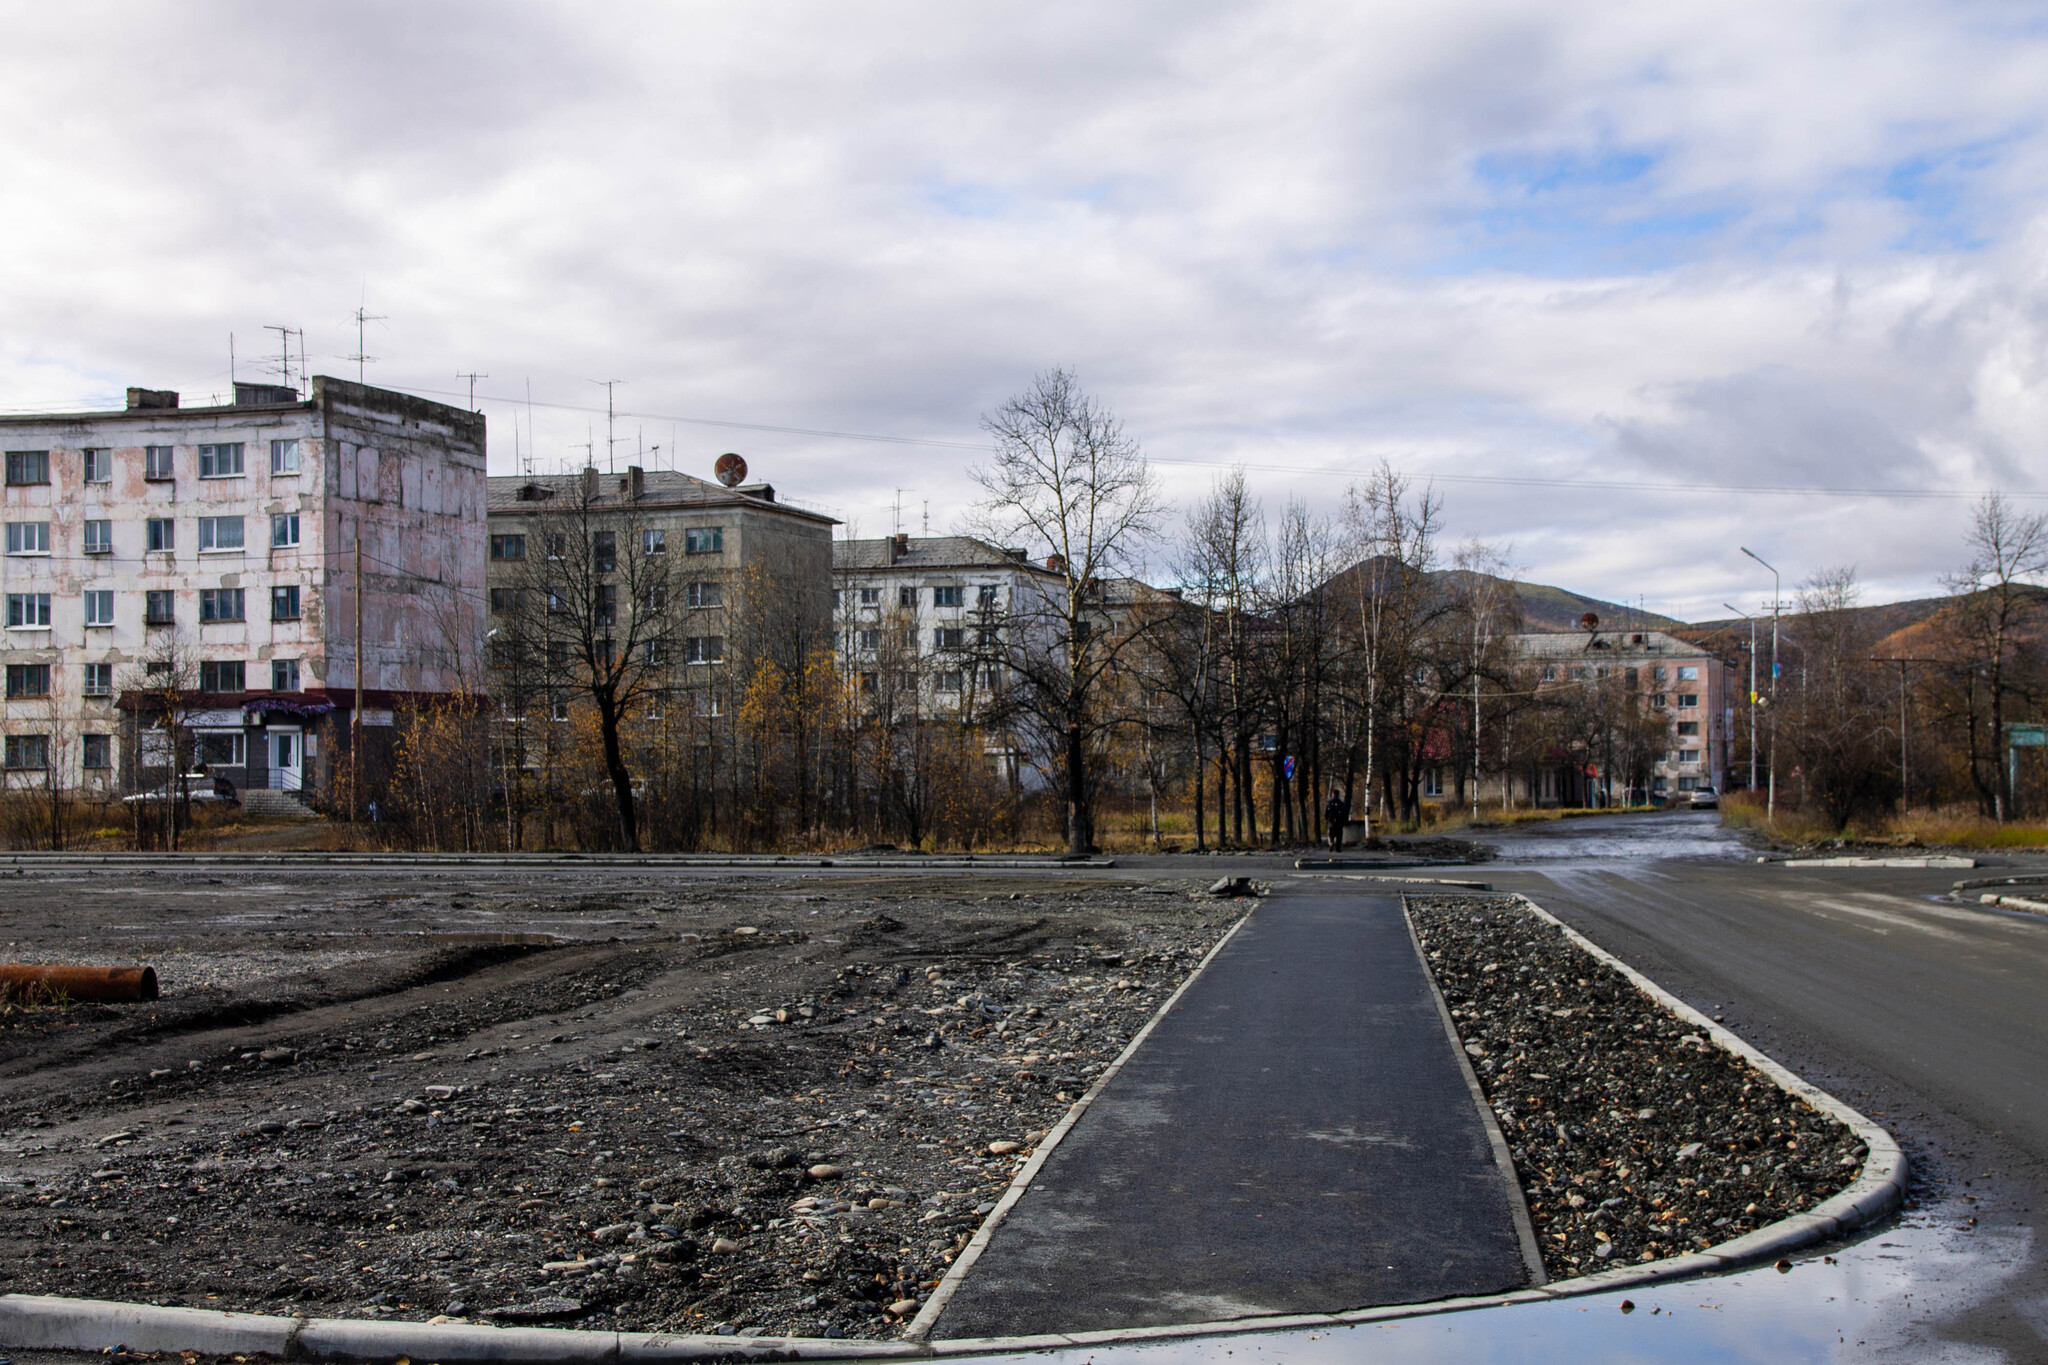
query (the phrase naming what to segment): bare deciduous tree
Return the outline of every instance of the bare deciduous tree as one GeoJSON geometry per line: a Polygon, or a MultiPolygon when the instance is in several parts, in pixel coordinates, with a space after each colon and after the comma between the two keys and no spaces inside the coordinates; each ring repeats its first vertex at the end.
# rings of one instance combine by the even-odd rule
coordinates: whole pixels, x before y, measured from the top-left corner
{"type": "Polygon", "coordinates": [[[1072,372],[1056,370],[1039,375],[1030,391],[1008,401],[982,422],[994,442],[993,456],[970,474],[986,495],[976,514],[977,530],[997,544],[1023,544],[1064,580],[1034,602],[1015,604],[998,651],[1007,674],[1005,699],[1027,715],[1058,755],[1048,765],[1065,802],[1068,852],[1084,854],[1092,844],[1097,748],[1125,719],[1106,705],[1133,635],[1129,629],[1117,629],[1099,600],[1102,583],[1137,568],[1139,552],[1154,537],[1161,508],[1156,483],[1140,449],[1113,414],[1082,392],[1072,372]]]}
{"type": "Polygon", "coordinates": [[[2018,512],[2002,494],[1992,493],[1977,506],[1967,541],[1973,553],[1967,568],[1944,581],[1958,599],[1950,617],[1950,637],[1973,692],[1981,681],[1983,706],[1968,704],[1964,716],[1969,774],[1985,806],[2001,822],[2013,814],[2013,794],[2006,764],[2001,761],[2007,716],[2018,665],[2041,609],[2040,591],[2033,585],[2048,569],[2048,514],[2018,512]]]}

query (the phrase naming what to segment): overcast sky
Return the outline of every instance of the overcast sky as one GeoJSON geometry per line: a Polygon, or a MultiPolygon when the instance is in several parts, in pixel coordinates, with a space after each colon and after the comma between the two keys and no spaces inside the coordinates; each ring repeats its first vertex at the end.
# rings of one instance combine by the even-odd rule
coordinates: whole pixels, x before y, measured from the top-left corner
{"type": "Polygon", "coordinates": [[[1508,543],[1526,576],[1693,620],[1768,600],[1770,580],[1736,549],[1751,546],[1795,581],[1826,565],[1855,563],[1871,600],[1930,593],[1960,561],[1972,494],[2001,487],[2048,509],[2048,13],[2039,5],[1750,0],[1502,3],[784,4],[6,5],[0,76],[0,409],[114,407],[129,383],[224,394],[231,332],[247,379],[277,350],[266,323],[302,328],[313,371],[354,376],[355,309],[367,304],[370,382],[458,399],[475,370],[496,472],[515,471],[514,435],[546,471],[605,454],[604,378],[619,384],[618,457],[703,473],[729,448],[787,495],[882,535],[901,492],[906,530],[950,530],[969,503],[979,417],[1048,366],[1066,366],[1126,420],[1183,507],[1237,462],[1271,509],[1294,497],[1333,510],[1354,475],[1384,458],[1443,493],[1449,534],[1508,543]],[[707,421],[902,438],[893,442],[709,425],[707,421]]]}

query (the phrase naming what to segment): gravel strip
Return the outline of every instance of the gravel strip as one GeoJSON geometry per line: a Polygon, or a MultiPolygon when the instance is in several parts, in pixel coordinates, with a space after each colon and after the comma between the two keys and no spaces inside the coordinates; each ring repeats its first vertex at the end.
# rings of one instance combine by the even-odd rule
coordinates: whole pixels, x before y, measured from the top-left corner
{"type": "MultiPolygon", "coordinates": [[[[584,891],[579,909],[590,923],[639,932],[552,948],[417,950],[401,939],[364,998],[299,986],[292,1012],[244,1024],[212,976],[188,1003],[17,1014],[0,1020],[0,1290],[321,1316],[535,1323],[625,1330],[884,1338],[899,1333],[1041,1138],[1245,908],[1194,883],[962,879],[948,883],[760,881],[693,898],[670,887],[584,891]]],[[[470,880],[456,893],[409,892],[407,915],[472,916],[486,908],[516,922],[534,893],[514,880],[470,880]]],[[[265,985],[309,980],[333,950],[303,932],[322,912],[311,898],[275,925],[275,968],[265,985]]],[[[158,939],[157,961],[194,945],[158,939]]]]}
{"type": "Polygon", "coordinates": [[[1742,1060],[1721,1050],[1513,899],[1433,896],[1409,899],[1410,919],[1514,1159],[1548,1274],[1554,1279],[1701,1250],[1811,1208],[1854,1182],[1865,1157],[1864,1145],[1844,1125],[1784,1091],[1742,1060]]]}

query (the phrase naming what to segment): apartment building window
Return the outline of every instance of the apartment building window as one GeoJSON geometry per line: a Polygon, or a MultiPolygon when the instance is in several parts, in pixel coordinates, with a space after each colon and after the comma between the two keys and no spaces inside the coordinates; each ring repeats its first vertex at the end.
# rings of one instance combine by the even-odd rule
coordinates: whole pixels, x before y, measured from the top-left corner
{"type": "Polygon", "coordinates": [[[879,678],[877,673],[869,671],[860,674],[860,690],[864,695],[873,696],[878,692],[879,678]]]}
{"type": "Polygon", "coordinates": [[[112,548],[111,521],[106,519],[90,519],[83,522],[83,553],[90,555],[111,554],[112,548]]]}
{"type": "Polygon", "coordinates": [[[166,445],[153,445],[145,447],[145,479],[153,481],[167,481],[174,477],[173,447],[166,445]]]}
{"type": "Polygon", "coordinates": [[[659,555],[666,553],[665,530],[660,528],[644,528],[642,532],[643,555],[659,555]]]}
{"type": "Polygon", "coordinates": [[[1668,672],[1666,666],[1654,666],[1653,673],[1654,680],[1658,682],[1663,682],[1667,680],[1668,672]]]}
{"type": "Polygon", "coordinates": [[[1677,705],[1681,708],[1696,708],[1698,704],[1698,695],[1694,693],[1679,693],[1677,697],[1677,705]]]}
{"type": "Polygon", "coordinates": [[[918,599],[918,590],[914,587],[899,587],[898,596],[898,607],[904,609],[915,610],[918,599]]]}
{"type": "Polygon", "coordinates": [[[566,558],[568,539],[566,533],[550,532],[544,538],[547,557],[551,560],[561,560],[566,558]]]}
{"type": "Polygon", "coordinates": [[[662,667],[668,663],[668,650],[666,641],[657,639],[643,642],[643,663],[649,667],[662,667]]]}
{"type": "Polygon", "coordinates": [[[860,650],[872,652],[878,650],[881,645],[881,631],[877,629],[862,629],[854,633],[857,645],[860,650]]]}
{"type": "Polygon", "coordinates": [[[1002,671],[1000,667],[991,665],[982,670],[980,683],[984,691],[993,693],[1001,689],[1002,681],[1002,671]]]}
{"type": "Polygon", "coordinates": [[[665,694],[657,693],[650,696],[647,705],[645,718],[650,721],[660,722],[666,719],[666,699],[665,694]]]}
{"type": "Polygon", "coordinates": [[[518,589],[506,588],[490,588],[489,593],[490,611],[494,614],[512,614],[520,609],[521,595],[518,589]]]}
{"type": "Polygon", "coordinates": [[[979,587],[977,595],[977,605],[979,610],[993,610],[997,605],[998,588],[992,584],[979,587]]]}
{"type": "Polygon", "coordinates": [[[100,662],[83,664],[83,695],[90,697],[102,697],[111,696],[113,691],[112,679],[113,667],[111,663],[100,662]]]}
{"type": "Polygon", "coordinates": [[[615,625],[617,620],[617,587],[612,584],[599,584],[596,589],[595,612],[596,623],[603,626],[615,625]]]}
{"type": "Polygon", "coordinates": [[[864,587],[859,590],[859,605],[863,607],[878,607],[880,599],[880,589],[873,587],[864,587]]]}
{"type": "Polygon", "coordinates": [[[175,546],[175,521],[170,519],[147,519],[146,524],[146,535],[145,550],[151,552],[171,552],[175,546]]]}
{"type": "Polygon", "coordinates": [[[722,553],[722,528],[686,528],[684,535],[684,549],[686,554],[699,554],[722,553]]]}
{"type": "Polygon", "coordinates": [[[940,586],[933,589],[933,605],[938,608],[959,608],[962,604],[962,588],[958,586],[940,586]]]}
{"type": "Polygon", "coordinates": [[[240,588],[220,588],[216,589],[202,589],[199,594],[200,610],[201,623],[236,621],[244,620],[244,590],[240,588]]]}
{"type": "Polygon", "coordinates": [[[82,480],[87,483],[102,483],[111,481],[111,451],[105,448],[86,448],[81,451],[82,461],[82,480]]]}
{"type": "Polygon", "coordinates": [[[272,514],[271,519],[271,544],[273,548],[286,548],[297,547],[300,543],[300,516],[296,512],[285,514],[272,514]]]}
{"type": "Polygon", "coordinates": [[[1440,798],[1444,795],[1443,775],[1441,768],[1431,768],[1424,771],[1422,783],[1422,796],[1440,798]]]}
{"type": "Polygon", "coordinates": [[[35,770],[46,770],[48,766],[48,737],[44,735],[11,735],[6,737],[4,752],[5,766],[10,769],[35,770]]]}
{"type": "Polygon", "coordinates": [[[300,619],[300,587],[295,585],[288,586],[274,586],[271,590],[271,620],[279,622],[286,621],[295,621],[300,619]]]}
{"type": "Polygon", "coordinates": [[[1542,681],[1547,682],[1552,682],[1556,681],[1557,675],[1555,665],[1546,665],[1542,671],[1542,681]]]}
{"type": "Polygon", "coordinates": [[[244,474],[244,443],[227,443],[203,444],[198,446],[198,466],[200,479],[238,477],[244,474]]]}
{"type": "Polygon", "coordinates": [[[112,768],[112,753],[111,736],[107,734],[86,733],[81,736],[81,767],[86,770],[105,770],[112,768]]]}
{"type": "Polygon", "coordinates": [[[723,606],[722,585],[716,582],[699,581],[688,584],[686,590],[686,605],[693,609],[715,608],[723,606]]]}
{"type": "Polygon", "coordinates": [[[667,609],[667,583],[654,583],[644,587],[640,593],[637,609],[643,615],[664,613],[667,609]]]}
{"type": "Polygon", "coordinates": [[[9,486],[43,484],[49,483],[48,473],[49,461],[47,451],[8,451],[6,455],[6,482],[9,486]]]}
{"type": "Polygon", "coordinates": [[[244,767],[246,760],[246,735],[240,730],[199,731],[195,737],[195,758],[204,767],[244,767]]]}
{"type": "Polygon", "coordinates": [[[200,664],[200,691],[207,693],[237,693],[245,690],[246,669],[243,661],[205,661],[200,664]]]}
{"type": "Polygon", "coordinates": [[[1651,701],[1653,708],[1658,709],[1666,709],[1668,702],[1668,695],[1664,693],[1657,693],[1652,696],[1651,701]]]}
{"type": "Polygon", "coordinates": [[[1678,762],[1683,765],[1689,765],[1698,764],[1700,751],[1696,749],[1680,749],[1678,753],[1678,762]]]}
{"type": "Polygon", "coordinates": [[[300,663],[298,659],[278,658],[271,661],[271,690],[278,692],[295,692],[300,690],[300,663]]]}
{"type": "Polygon", "coordinates": [[[1676,733],[1682,737],[1697,737],[1700,732],[1700,723],[1696,721],[1682,721],[1676,723],[1676,733]]]}
{"type": "Polygon", "coordinates": [[[11,698],[39,698],[48,696],[50,691],[50,666],[46,664],[10,664],[6,666],[5,681],[6,697],[11,698]]]}
{"type": "Polygon", "coordinates": [[[11,629],[48,629],[51,623],[51,595],[47,593],[9,593],[7,597],[7,626],[11,629]]]}
{"type": "Polygon", "coordinates": [[[168,625],[174,622],[175,592],[170,590],[147,590],[145,596],[145,625],[168,625]]]}
{"type": "Polygon", "coordinates": [[[958,650],[964,646],[965,630],[960,628],[937,628],[933,633],[934,648],[940,650],[958,650]]]}
{"type": "Polygon", "coordinates": [[[6,554],[11,555],[47,555],[49,551],[49,522],[8,522],[6,528],[6,554]]]}
{"type": "Polygon", "coordinates": [[[298,442],[295,438],[270,440],[270,472],[273,476],[286,475],[296,475],[300,470],[298,442]]]}
{"type": "Polygon", "coordinates": [[[977,644],[982,647],[994,647],[1000,642],[1000,629],[992,626],[984,626],[977,629],[977,644]]]}
{"type": "Polygon", "coordinates": [[[592,538],[594,571],[602,573],[615,571],[617,562],[616,533],[608,531],[593,532],[592,538]]]}
{"type": "Polygon", "coordinates": [[[110,627],[114,625],[114,593],[110,590],[86,590],[83,595],[84,613],[84,624],[88,627],[110,627]]]}
{"type": "Polygon", "coordinates": [[[546,609],[549,615],[562,615],[568,612],[568,600],[566,595],[556,590],[549,590],[547,594],[546,609]]]}
{"type": "Polygon", "coordinates": [[[525,556],[526,539],[524,535],[512,534],[490,536],[490,559],[499,561],[512,560],[523,560],[525,556]]]}
{"type": "Polygon", "coordinates": [[[566,696],[558,695],[551,700],[550,709],[551,718],[558,722],[567,722],[570,718],[570,705],[566,696]]]}
{"type": "Polygon", "coordinates": [[[1679,681],[1699,681],[1699,666],[1693,665],[1691,666],[1680,666],[1677,671],[1679,681]]]}
{"type": "Polygon", "coordinates": [[[958,693],[963,690],[964,676],[962,670],[944,670],[937,674],[936,691],[943,693],[958,693]]]}
{"type": "Polygon", "coordinates": [[[686,642],[686,663],[694,665],[719,663],[723,661],[724,638],[716,636],[689,637],[686,642]]]}
{"type": "Polygon", "coordinates": [[[203,517],[198,519],[199,551],[203,553],[212,552],[235,552],[245,548],[243,517],[203,517]]]}

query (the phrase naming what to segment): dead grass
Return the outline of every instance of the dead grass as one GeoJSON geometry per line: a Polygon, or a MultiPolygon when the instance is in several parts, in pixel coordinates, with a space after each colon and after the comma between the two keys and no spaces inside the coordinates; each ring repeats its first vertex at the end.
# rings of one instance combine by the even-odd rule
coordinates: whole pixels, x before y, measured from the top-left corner
{"type": "Polygon", "coordinates": [[[1734,793],[1724,800],[1721,812],[1725,827],[1752,830],[1778,841],[1794,844],[1843,843],[1891,846],[1972,849],[2007,849],[2048,847],[2048,825],[2036,823],[1999,823],[1968,809],[1951,808],[1853,820],[1840,832],[1816,814],[1790,808],[1781,800],[1775,823],[1765,817],[1766,797],[1760,793],[1734,793]]]}

